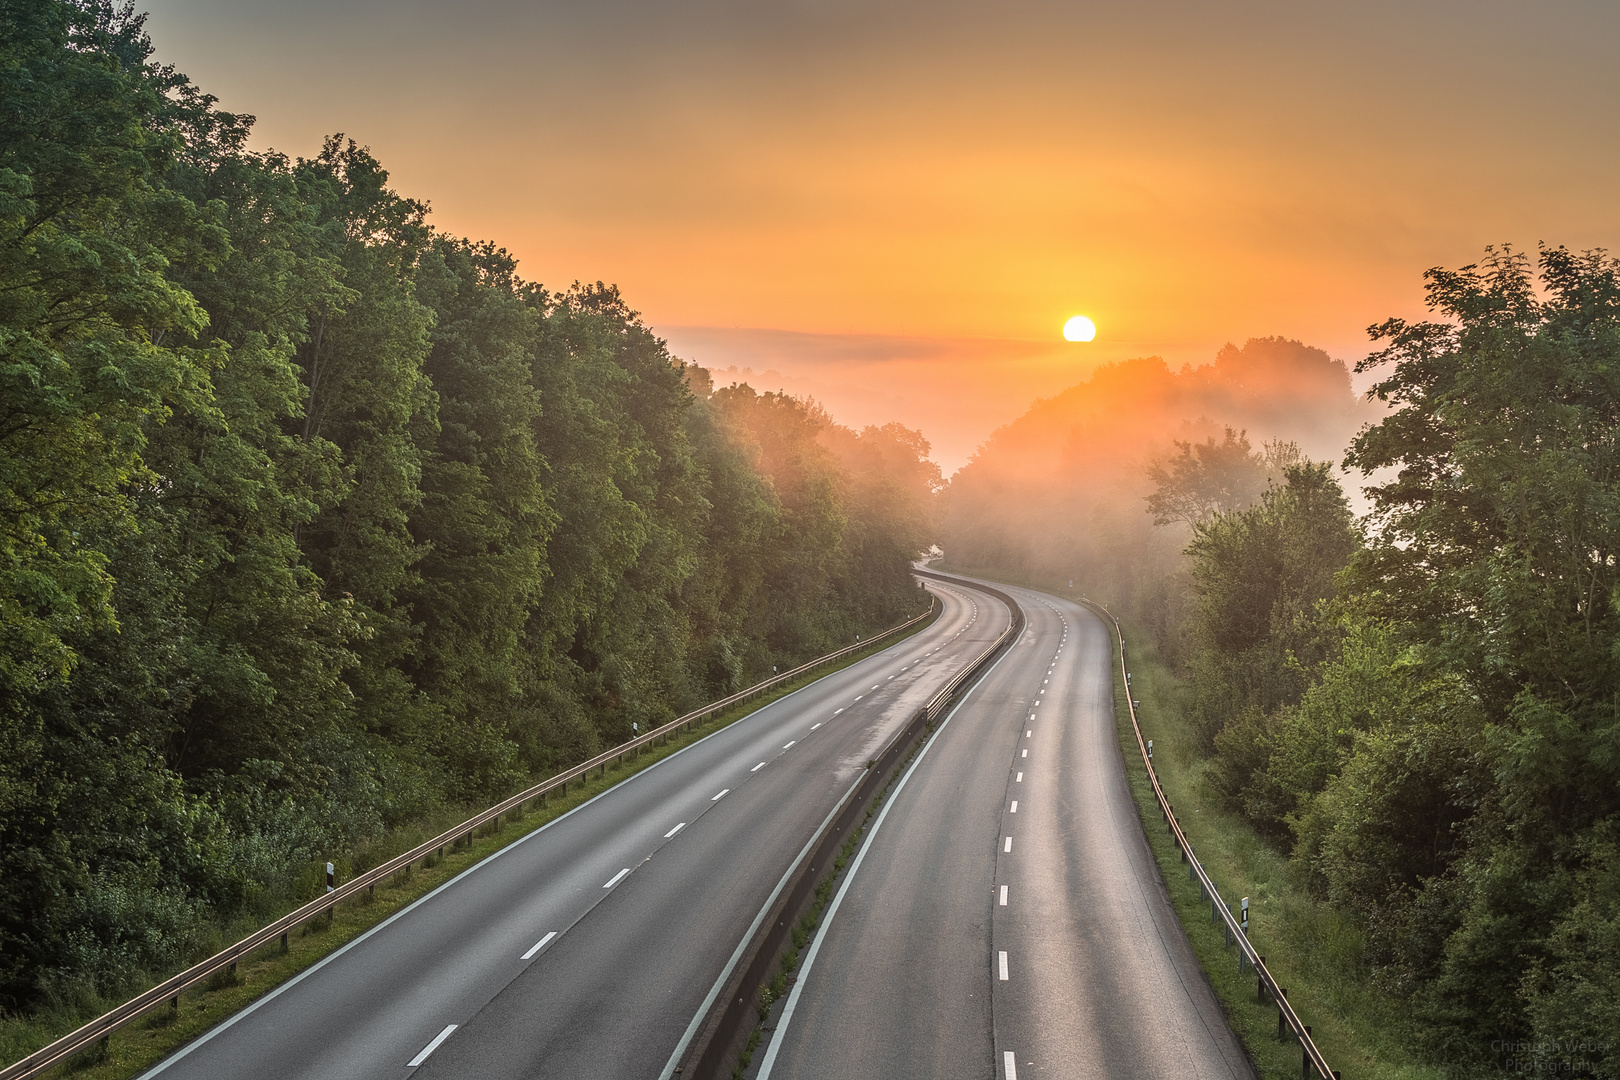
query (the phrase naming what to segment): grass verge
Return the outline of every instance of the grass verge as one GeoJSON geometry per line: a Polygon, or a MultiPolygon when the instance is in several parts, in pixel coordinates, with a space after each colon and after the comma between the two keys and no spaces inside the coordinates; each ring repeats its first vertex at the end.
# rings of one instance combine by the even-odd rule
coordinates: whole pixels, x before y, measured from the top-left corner
{"type": "Polygon", "coordinates": [[[757,1005],[758,1019],[733,1069],[732,1080],[751,1080],[758,1072],[758,1066],[752,1067],[753,1057],[765,1031],[774,1029],[784,1007],[789,988],[797,979],[796,972],[801,953],[809,944],[820,926],[822,917],[851,860],[858,849],[868,827],[896,784],[933,734],[934,726],[930,723],[917,737],[908,753],[895,767],[886,784],[872,797],[860,822],[841,846],[830,870],[817,884],[809,907],[791,930],[790,939],[778,962],[777,969],[768,985],[761,989],[757,1005]]]}
{"type": "MultiPolygon", "coordinates": [[[[1363,937],[1353,918],[1316,899],[1297,882],[1290,860],[1210,795],[1203,780],[1210,762],[1200,754],[1184,713],[1189,689],[1160,657],[1153,636],[1122,617],[1143,738],[1155,740],[1155,768],[1184,830],[1226,903],[1235,908],[1243,896],[1251,898],[1251,938],[1333,1068],[1352,1080],[1441,1080],[1442,1070],[1420,1062],[1410,1050],[1412,1029],[1397,1000],[1373,988],[1363,956],[1363,937]]],[[[1180,921],[1230,1023],[1264,1080],[1291,1080],[1302,1075],[1301,1051],[1295,1039],[1278,1039],[1276,1006],[1258,1004],[1256,976],[1238,973],[1237,949],[1227,946],[1164,823],[1135,740],[1116,653],[1111,654],[1116,690],[1116,725],[1127,775],[1146,833],[1180,921]]],[[[1062,581],[1005,575],[976,568],[952,568],[946,571],[1019,585],[1077,599],[1083,592],[1062,581]]]]}
{"type": "MultiPolygon", "coordinates": [[[[350,900],[289,934],[285,950],[275,941],[240,963],[234,973],[221,973],[181,995],[178,1008],[158,1008],[112,1034],[108,1040],[44,1074],[51,1077],[72,1076],[77,1080],[127,1080],[379,923],[498,850],[531,833],[610,788],[705,737],[818,680],[924,631],[938,618],[942,608],[931,618],[899,637],[880,642],[781,687],[765,696],[731,708],[620,764],[613,764],[583,783],[570,782],[566,796],[548,796],[543,806],[504,816],[498,830],[486,825],[473,839],[379,883],[371,894],[350,900]]],[[[16,1061],[120,1002],[96,1000],[40,1016],[0,1018],[0,1061],[16,1061]]],[[[444,821],[423,822],[368,847],[364,864],[375,866],[443,831],[482,807],[444,813],[444,821]]],[[[235,941],[281,913],[230,930],[235,941]]]]}
{"type": "MultiPolygon", "coordinates": [[[[1161,783],[1197,855],[1227,903],[1235,909],[1243,895],[1251,899],[1250,937],[1331,1065],[1353,1080],[1441,1080],[1441,1070],[1420,1063],[1409,1050],[1409,1027],[1396,1000],[1372,988],[1360,931],[1353,918],[1323,903],[1298,886],[1289,859],[1254,832],[1242,818],[1222,808],[1206,793],[1203,777],[1209,762],[1199,754],[1183,709],[1187,688],[1159,658],[1151,637],[1123,620],[1142,735],[1155,741],[1155,764],[1161,783]]],[[[1292,1035],[1279,1039],[1276,1006],[1258,1004],[1256,976],[1238,973],[1237,949],[1229,948],[1167,830],[1132,731],[1115,654],[1116,722],[1128,777],[1148,837],[1179,918],[1231,1024],[1264,1080],[1301,1077],[1302,1053],[1292,1035]]]]}

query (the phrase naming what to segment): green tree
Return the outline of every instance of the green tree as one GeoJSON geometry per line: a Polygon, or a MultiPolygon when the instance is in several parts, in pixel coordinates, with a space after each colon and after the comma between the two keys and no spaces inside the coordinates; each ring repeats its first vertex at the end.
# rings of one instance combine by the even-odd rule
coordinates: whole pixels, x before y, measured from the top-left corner
{"type": "Polygon", "coordinates": [[[1489,251],[1482,264],[1427,273],[1430,304],[1448,321],[1411,323],[1396,319],[1373,329],[1388,344],[1360,367],[1385,370],[1373,393],[1395,406],[1389,417],[1357,438],[1347,460],[1367,473],[1392,469],[1394,478],[1371,488],[1377,539],[1356,564],[1357,588],[1395,619],[1408,620],[1437,667],[1456,674],[1478,700],[1485,728],[1471,744],[1492,777],[1465,829],[1466,849],[1449,875],[1429,885],[1430,936],[1442,944],[1410,951],[1439,1052],[1466,1065],[1481,1065],[1491,1040],[1533,1034],[1558,948],[1571,949],[1567,923],[1602,910],[1578,899],[1593,880],[1594,855],[1620,808],[1620,615],[1614,557],[1620,538],[1620,271],[1607,255],[1542,249],[1538,289],[1530,259],[1511,250],[1489,251]]]}
{"type": "Polygon", "coordinates": [[[1194,722],[1207,748],[1215,748],[1226,735],[1223,757],[1232,771],[1218,782],[1229,798],[1238,801],[1269,745],[1265,718],[1299,698],[1306,682],[1306,668],[1325,655],[1318,604],[1336,594],[1334,578],[1361,542],[1346,500],[1326,463],[1303,462],[1286,466],[1282,484],[1269,487],[1252,508],[1218,515],[1196,527],[1187,551],[1198,598],[1193,624],[1194,722]]]}

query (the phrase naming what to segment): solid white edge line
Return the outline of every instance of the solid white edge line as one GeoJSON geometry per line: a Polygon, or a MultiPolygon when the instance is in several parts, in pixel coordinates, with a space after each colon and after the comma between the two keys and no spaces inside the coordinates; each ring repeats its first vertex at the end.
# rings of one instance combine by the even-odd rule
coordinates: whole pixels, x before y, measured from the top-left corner
{"type": "Polygon", "coordinates": [[[670,1080],[703,1019],[707,1016],[724,985],[728,981],[746,949],[789,880],[809,853],[817,838],[854,794],[861,778],[857,777],[790,864],[762,906],[698,1009],[657,1080],[670,1080]]]}
{"type": "MultiPolygon", "coordinates": [[[[139,1075],[135,1080],[150,1080],[332,962],[489,863],[537,837],[603,798],[704,743],[817,685],[818,679],[774,700],[636,772],[561,815],[499,849],[346,943],[224,1020],[139,1075]]],[[[865,659],[875,660],[888,654],[892,645],[865,659]]],[[[664,1080],[671,1074],[678,1057],[672,1061],[664,1080]]],[[[863,659],[851,667],[867,662],[863,659]]],[[[690,1032],[684,1042],[690,1042],[690,1032]]]]}
{"type": "Polygon", "coordinates": [[[521,960],[529,960],[548,943],[557,936],[557,931],[552,931],[547,933],[544,937],[521,956],[521,960]]]}
{"type": "Polygon", "coordinates": [[[1006,1051],[1003,1058],[1004,1066],[1005,1080],[1017,1080],[1016,1059],[1015,1053],[1011,1051],[1006,1051]]]}
{"type": "Polygon", "coordinates": [[[605,889],[611,888],[631,872],[629,868],[623,868],[615,875],[602,887],[605,889]]]}
{"type": "Polygon", "coordinates": [[[1009,981],[1008,960],[1008,952],[1003,950],[999,952],[999,981],[1009,981]]]}
{"type": "Polygon", "coordinates": [[[664,835],[663,839],[669,839],[678,833],[687,823],[685,822],[681,822],[664,835]]]}
{"type": "MultiPolygon", "coordinates": [[[[769,1043],[756,1080],[768,1080],[801,994],[828,930],[859,868],[872,845],[888,813],[911,777],[959,710],[973,697],[973,693],[1014,650],[1009,648],[974,684],[944,719],[916,756],[892,793],[884,799],[883,806],[853,861],[849,865],[839,889],[822,918],[814,939],[798,971],[797,977],[769,1043]]],[[[666,1073],[658,1080],[669,1080],[670,1073],[666,1073]]]]}
{"type": "Polygon", "coordinates": [[[407,1068],[413,1068],[421,1065],[456,1029],[458,1025],[454,1024],[449,1024],[411,1060],[407,1064],[407,1068]]]}

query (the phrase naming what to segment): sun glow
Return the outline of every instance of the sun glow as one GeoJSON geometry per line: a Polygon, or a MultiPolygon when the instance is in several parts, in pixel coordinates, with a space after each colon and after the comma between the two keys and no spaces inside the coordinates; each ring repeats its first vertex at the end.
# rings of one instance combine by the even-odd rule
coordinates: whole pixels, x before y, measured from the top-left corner
{"type": "Polygon", "coordinates": [[[1063,335],[1066,340],[1073,342],[1091,342],[1096,336],[1096,327],[1092,320],[1087,317],[1078,315],[1071,318],[1064,324],[1063,335]]]}

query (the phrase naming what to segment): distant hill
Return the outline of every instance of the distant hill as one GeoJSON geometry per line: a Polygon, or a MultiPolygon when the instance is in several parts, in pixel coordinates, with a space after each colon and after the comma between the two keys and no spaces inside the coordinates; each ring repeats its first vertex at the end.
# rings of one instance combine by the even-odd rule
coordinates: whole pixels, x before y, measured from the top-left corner
{"type": "Polygon", "coordinates": [[[1353,393],[1347,366],[1322,350],[1282,337],[1265,337],[1222,348],[1210,364],[1173,371],[1160,357],[1148,357],[1107,365],[1059,395],[1035,402],[1024,416],[996,431],[953,478],[944,496],[942,545],[952,565],[1048,577],[1070,577],[1123,599],[1185,542],[1185,528],[1154,528],[1144,500],[1153,489],[1148,467],[1175,452],[1175,443],[1221,439],[1228,427],[1245,434],[1257,451],[1268,441],[1294,442],[1308,458],[1337,461],[1354,432],[1378,413],[1353,393]]]}

